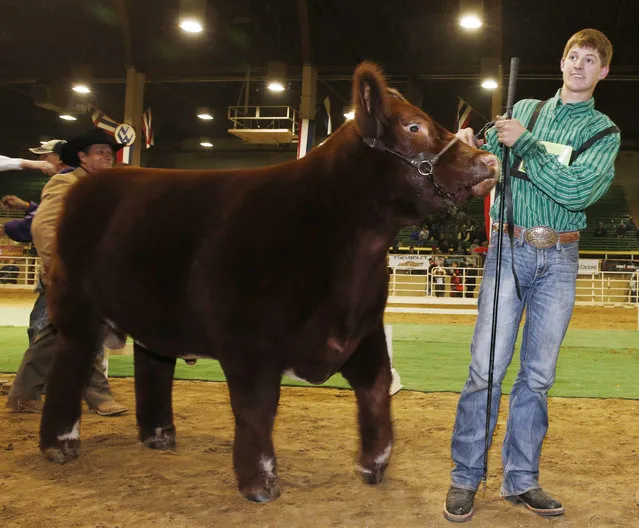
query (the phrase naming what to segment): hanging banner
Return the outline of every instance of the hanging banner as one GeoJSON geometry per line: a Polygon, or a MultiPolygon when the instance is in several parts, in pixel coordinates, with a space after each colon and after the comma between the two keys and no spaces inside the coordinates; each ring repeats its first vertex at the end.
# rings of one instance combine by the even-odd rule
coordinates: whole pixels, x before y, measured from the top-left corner
{"type": "Polygon", "coordinates": [[[427,255],[405,254],[406,255],[398,254],[393,254],[388,256],[388,265],[391,267],[402,267],[414,269],[419,269],[428,270],[428,262],[431,257],[427,255]]]}
{"type": "Polygon", "coordinates": [[[639,262],[634,261],[608,260],[604,260],[602,263],[602,270],[605,271],[631,272],[639,270],[639,262]]]}
{"type": "Polygon", "coordinates": [[[595,274],[599,272],[599,259],[583,259],[579,258],[579,264],[578,275],[584,275],[595,274]]]}

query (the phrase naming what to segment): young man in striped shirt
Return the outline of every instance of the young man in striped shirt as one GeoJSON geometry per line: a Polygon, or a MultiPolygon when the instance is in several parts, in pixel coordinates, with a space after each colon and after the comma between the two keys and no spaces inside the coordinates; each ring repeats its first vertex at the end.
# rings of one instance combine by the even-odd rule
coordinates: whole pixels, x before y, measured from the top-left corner
{"type": "MultiPolygon", "coordinates": [[[[579,231],[586,228],[585,209],[603,196],[614,178],[614,161],[620,146],[620,134],[610,119],[594,109],[593,93],[598,82],[607,76],[613,48],[604,34],[594,29],[585,29],[572,36],[566,45],[561,62],[563,85],[549,101],[522,100],[515,104],[512,119],[499,118],[487,135],[484,148],[501,156],[501,144],[511,148],[512,202],[515,229],[512,253],[506,228],[504,234],[491,409],[490,433],[492,437],[498,414],[502,380],[511,361],[522,314],[526,312],[520,355],[521,367],[511,392],[506,434],[502,450],[503,468],[502,496],[511,502],[521,504],[540,515],[560,515],[564,513],[562,505],[541,489],[538,480],[541,448],[548,426],[547,393],[554,381],[558,353],[572,314],[576,291],[579,231]],[[520,301],[511,267],[517,275],[521,293],[520,301]]],[[[452,482],[446,498],[444,513],[446,519],[457,522],[466,521],[472,516],[475,492],[483,475],[487,396],[497,241],[495,223],[479,297],[479,312],[472,342],[469,376],[460,397],[452,439],[452,482]]],[[[457,136],[468,144],[475,145],[473,129],[461,129],[457,136]]],[[[491,210],[492,219],[498,218],[499,203],[498,199],[491,210]]]]}

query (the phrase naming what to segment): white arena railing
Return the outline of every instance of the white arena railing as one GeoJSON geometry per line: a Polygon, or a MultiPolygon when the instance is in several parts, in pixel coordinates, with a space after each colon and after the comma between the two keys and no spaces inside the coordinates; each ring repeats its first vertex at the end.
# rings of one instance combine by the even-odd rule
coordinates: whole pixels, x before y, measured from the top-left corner
{"type": "MultiPolygon", "coordinates": [[[[464,268],[443,267],[446,272],[443,284],[435,284],[436,277],[428,271],[408,266],[389,267],[389,292],[386,313],[472,315],[477,315],[477,298],[483,275],[483,268],[464,268]],[[454,269],[459,269],[462,291],[453,291],[450,279],[454,269]]],[[[637,328],[639,331],[639,301],[637,293],[632,293],[630,287],[632,272],[620,272],[606,271],[579,275],[577,281],[576,305],[633,308],[637,308],[637,328]]],[[[501,273],[511,273],[510,269],[504,269],[501,273]]]]}
{"type": "MultiPolygon", "coordinates": [[[[452,291],[450,280],[454,267],[444,267],[446,275],[442,284],[436,284],[434,276],[425,269],[418,269],[408,266],[390,266],[389,294],[386,312],[395,313],[477,315],[477,297],[483,275],[483,269],[479,267],[459,267],[462,291],[452,291]]],[[[607,271],[578,275],[576,305],[637,308],[639,330],[639,299],[631,294],[630,285],[632,273],[607,271]]],[[[3,291],[18,290],[32,290],[36,287],[40,264],[40,259],[36,257],[21,257],[0,255],[0,297],[3,291]],[[17,271],[7,273],[1,271],[5,265],[17,266],[17,271]]],[[[14,324],[0,318],[0,325],[14,324]]],[[[511,273],[508,268],[501,273],[511,273]]],[[[28,312],[23,324],[27,324],[28,312]]]]}

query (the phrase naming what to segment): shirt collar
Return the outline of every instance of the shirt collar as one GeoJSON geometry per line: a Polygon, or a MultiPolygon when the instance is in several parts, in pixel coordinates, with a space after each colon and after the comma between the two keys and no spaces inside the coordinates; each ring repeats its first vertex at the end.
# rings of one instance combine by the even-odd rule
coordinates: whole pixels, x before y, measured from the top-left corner
{"type": "Polygon", "coordinates": [[[550,99],[551,103],[551,108],[554,115],[561,116],[577,117],[593,111],[595,106],[595,102],[594,97],[582,102],[574,103],[564,103],[561,98],[561,87],[556,93],[554,97],[550,99]]]}

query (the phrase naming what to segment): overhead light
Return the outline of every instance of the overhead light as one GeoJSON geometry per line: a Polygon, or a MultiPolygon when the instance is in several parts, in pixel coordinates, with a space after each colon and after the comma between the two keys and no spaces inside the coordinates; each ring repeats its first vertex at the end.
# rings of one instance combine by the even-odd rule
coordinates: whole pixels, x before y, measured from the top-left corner
{"type": "Polygon", "coordinates": [[[282,82],[278,81],[273,81],[269,83],[267,87],[270,91],[275,92],[281,92],[285,90],[285,88],[282,82]]]}
{"type": "Polygon", "coordinates": [[[73,91],[79,94],[87,94],[91,92],[91,88],[90,88],[92,76],[92,72],[89,66],[81,64],[76,64],[72,66],[71,77],[71,83],[73,91]]]}
{"type": "Polygon", "coordinates": [[[483,24],[481,19],[477,15],[471,14],[461,16],[460,21],[460,26],[466,29],[476,29],[480,28],[483,24]]]}
{"type": "Polygon", "coordinates": [[[74,116],[70,114],[60,114],[59,117],[64,120],[67,121],[74,121],[78,119],[74,116]]]}
{"type": "Polygon", "coordinates": [[[72,86],[72,90],[77,93],[82,94],[87,94],[91,92],[91,90],[87,85],[83,84],[75,84],[72,86]]]}
{"type": "Polygon", "coordinates": [[[483,0],[460,0],[460,14],[459,23],[461,27],[472,30],[480,28],[483,24],[483,14],[484,10],[483,5],[483,0]]]}
{"type": "Polygon", "coordinates": [[[495,57],[484,57],[481,61],[481,67],[480,80],[482,88],[489,90],[495,90],[499,85],[499,59],[495,57]]]}
{"type": "Polygon", "coordinates": [[[205,0],[180,0],[179,19],[179,27],[185,32],[194,34],[202,32],[205,18],[206,2],[205,0]]]}
{"type": "Polygon", "coordinates": [[[199,33],[203,31],[203,27],[201,22],[195,19],[182,19],[179,24],[179,27],[184,31],[188,33],[199,33]]]}
{"type": "Polygon", "coordinates": [[[209,139],[203,138],[200,142],[200,146],[204,147],[205,148],[213,148],[214,146],[214,145],[209,139]]]}
{"type": "Polygon", "coordinates": [[[286,78],[286,64],[280,61],[269,61],[267,65],[267,77],[268,81],[267,88],[273,92],[282,92],[285,90],[286,78]]]}
{"type": "Polygon", "coordinates": [[[343,114],[344,116],[347,120],[351,120],[354,119],[355,115],[354,109],[350,111],[343,114]]]}
{"type": "Polygon", "coordinates": [[[212,115],[207,107],[199,107],[197,110],[197,117],[202,120],[213,120],[214,116],[212,115]]]}

